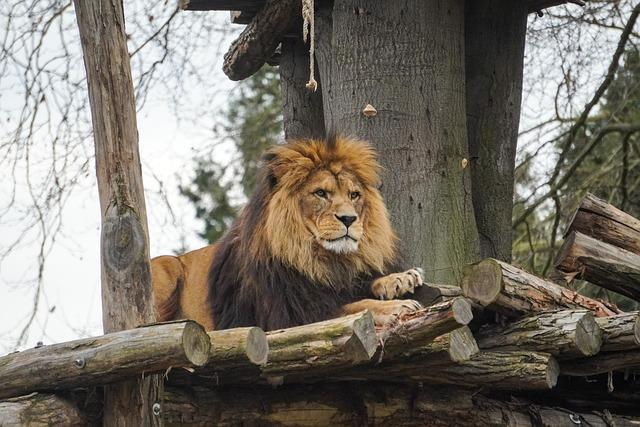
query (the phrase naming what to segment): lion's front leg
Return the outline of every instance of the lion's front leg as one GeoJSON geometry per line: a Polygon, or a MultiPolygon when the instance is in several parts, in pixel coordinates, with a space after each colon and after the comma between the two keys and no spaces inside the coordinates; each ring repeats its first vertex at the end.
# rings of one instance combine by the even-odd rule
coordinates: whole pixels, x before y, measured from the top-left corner
{"type": "Polygon", "coordinates": [[[400,315],[414,311],[423,307],[420,303],[414,300],[407,299],[401,300],[391,300],[385,301],[370,299],[364,299],[353,303],[347,304],[342,307],[341,315],[345,315],[357,313],[364,310],[369,310],[372,314],[376,325],[381,326],[391,321],[400,315]]]}
{"type": "Polygon", "coordinates": [[[414,268],[404,272],[391,274],[375,279],[371,285],[371,291],[376,298],[383,300],[389,300],[401,297],[409,293],[413,294],[415,289],[423,284],[423,271],[419,268],[414,268]]]}

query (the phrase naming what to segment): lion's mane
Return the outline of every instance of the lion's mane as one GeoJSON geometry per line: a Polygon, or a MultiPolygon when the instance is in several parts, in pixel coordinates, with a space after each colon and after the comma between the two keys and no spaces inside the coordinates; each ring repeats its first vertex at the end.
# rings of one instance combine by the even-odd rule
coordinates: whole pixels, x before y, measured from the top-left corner
{"type": "Polygon", "coordinates": [[[385,205],[378,190],[380,167],[374,151],[366,142],[348,138],[332,137],[326,140],[312,140],[294,141],[274,147],[264,155],[258,173],[255,191],[240,215],[219,243],[208,274],[209,297],[216,329],[255,325],[271,330],[319,321],[338,315],[342,305],[370,295],[368,285],[373,278],[383,276],[396,261],[396,238],[392,230],[385,205]],[[300,188],[313,172],[323,168],[344,169],[354,174],[363,185],[365,194],[363,211],[364,233],[357,252],[338,255],[322,249],[304,226],[299,201],[300,188]]]}

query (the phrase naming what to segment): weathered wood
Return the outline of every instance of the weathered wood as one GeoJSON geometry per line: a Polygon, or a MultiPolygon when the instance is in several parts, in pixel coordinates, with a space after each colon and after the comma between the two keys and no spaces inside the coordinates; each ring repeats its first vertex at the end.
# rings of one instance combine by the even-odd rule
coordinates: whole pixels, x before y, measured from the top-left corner
{"type": "Polygon", "coordinates": [[[482,329],[477,335],[478,344],[481,349],[494,351],[527,350],[550,353],[559,358],[571,358],[595,355],[600,350],[603,339],[603,333],[590,310],[562,310],[531,315],[510,323],[505,326],[494,325],[482,329]]]}
{"type": "Polygon", "coordinates": [[[32,393],[31,394],[15,398],[0,401],[0,425],[4,427],[19,427],[28,426],[32,427],[47,426],[68,426],[72,427],[79,426],[96,425],[99,420],[99,416],[94,413],[89,413],[81,410],[75,402],[67,398],[50,394],[32,393]]]}
{"type": "Polygon", "coordinates": [[[466,325],[451,332],[436,338],[430,343],[420,346],[405,349],[402,353],[394,355],[398,363],[404,363],[403,358],[411,357],[413,361],[419,359],[423,362],[419,363],[421,367],[425,366],[424,360],[434,361],[437,360],[456,362],[466,361],[479,352],[479,348],[475,339],[471,331],[466,325]]]}
{"type": "Polygon", "coordinates": [[[243,25],[249,24],[254,17],[257,11],[256,10],[250,11],[244,10],[230,10],[230,22],[234,24],[238,24],[243,25]]]}
{"type": "Polygon", "coordinates": [[[453,365],[448,364],[423,371],[419,373],[410,375],[406,379],[434,384],[445,384],[474,387],[482,385],[494,390],[544,390],[552,388],[556,385],[560,369],[554,357],[547,353],[525,352],[504,352],[482,351],[469,359],[453,365]]]}
{"type": "MultiPolygon", "coordinates": [[[[87,79],[94,137],[98,188],[102,220],[101,249],[102,296],[103,325],[105,333],[128,329],[155,321],[150,275],[148,231],[138,144],[135,98],[125,31],[124,14],[121,0],[106,2],[99,0],[74,0],[87,79]]],[[[162,381],[160,375],[152,375],[142,378],[133,378],[107,387],[105,398],[104,425],[158,425],[159,419],[153,414],[152,407],[162,393],[162,381]]]]}
{"type": "Polygon", "coordinates": [[[640,302],[640,255],[597,240],[574,230],[566,239],[558,254],[556,262],[556,268],[566,273],[578,273],[575,277],[586,280],[594,284],[621,294],[640,302]]]}
{"type": "Polygon", "coordinates": [[[0,398],[16,396],[40,390],[57,390],[90,385],[112,383],[119,380],[140,376],[144,373],[163,372],[170,367],[191,366],[202,366],[208,361],[210,347],[209,338],[203,328],[192,320],[154,325],[109,334],[101,336],[34,348],[21,352],[11,354],[0,358],[0,398]]]}
{"type": "Polygon", "coordinates": [[[618,370],[623,370],[640,366],[640,351],[636,349],[624,351],[602,352],[595,356],[588,358],[583,358],[566,361],[561,364],[561,373],[564,375],[577,376],[588,376],[606,373],[618,370]]]}
{"type": "Polygon", "coordinates": [[[222,10],[234,11],[238,10],[245,11],[245,10],[252,11],[256,11],[263,7],[265,3],[265,0],[179,0],[180,8],[184,10],[195,11],[222,10]]]}
{"type": "Polygon", "coordinates": [[[584,198],[575,213],[565,234],[566,238],[572,231],[576,231],[601,241],[640,255],[640,221],[632,216],[610,204],[589,193],[584,198]]]}
{"type": "Polygon", "coordinates": [[[640,352],[640,314],[636,312],[609,317],[605,317],[596,319],[603,332],[603,339],[601,351],[616,351],[637,349],[640,352]]]}
{"type": "Polygon", "coordinates": [[[305,87],[309,79],[309,51],[300,38],[290,38],[282,42],[280,65],[279,69],[280,75],[280,83],[282,91],[284,132],[286,139],[320,138],[325,136],[324,117],[322,101],[322,90],[310,91],[305,87]]]}
{"type": "Polygon", "coordinates": [[[378,335],[383,348],[384,357],[389,357],[426,344],[432,341],[437,337],[469,324],[473,317],[470,304],[465,298],[459,297],[454,299],[409,313],[399,318],[397,322],[380,331],[378,335]]]}
{"type": "Polygon", "coordinates": [[[251,365],[263,365],[267,363],[269,348],[267,337],[264,331],[257,327],[246,327],[233,329],[208,332],[210,343],[209,359],[206,365],[212,367],[219,371],[239,368],[251,365]]]}
{"type": "Polygon", "coordinates": [[[462,285],[463,294],[481,305],[509,316],[519,317],[538,311],[569,309],[589,309],[598,317],[615,315],[621,313],[616,307],[610,304],[583,296],[571,290],[533,275],[501,261],[493,259],[486,259],[466,267],[462,285]]]}
{"type": "Polygon", "coordinates": [[[527,22],[527,6],[524,1],[502,0],[474,0],[465,3],[465,63],[466,117],[469,152],[469,166],[471,171],[473,207],[480,240],[480,256],[496,258],[507,262],[511,262],[514,170],[522,91],[523,63],[527,22]]]}
{"type": "MultiPolygon", "coordinates": [[[[265,4],[230,47],[224,56],[223,72],[232,80],[241,80],[249,77],[259,70],[272,55],[275,49],[291,25],[300,14],[301,4],[300,0],[267,0],[265,4]]],[[[233,10],[240,10],[238,6],[233,10]]]]}
{"type": "Polygon", "coordinates": [[[451,285],[430,283],[424,283],[421,287],[416,289],[415,295],[424,305],[428,306],[440,303],[462,295],[462,291],[460,287],[455,285],[451,285]]]}

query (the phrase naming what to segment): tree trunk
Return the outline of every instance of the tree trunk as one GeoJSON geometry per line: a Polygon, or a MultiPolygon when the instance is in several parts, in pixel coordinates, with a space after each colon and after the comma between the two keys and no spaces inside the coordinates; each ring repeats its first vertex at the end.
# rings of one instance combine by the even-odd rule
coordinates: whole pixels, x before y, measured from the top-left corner
{"type": "Polygon", "coordinates": [[[520,114],[525,37],[527,22],[527,4],[523,1],[503,0],[474,0],[465,3],[465,58],[466,80],[466,113],[472,187],[473,204],[479,237],[481,258],[490,257],[511,262],[511,247],[514,170],[516,147],[520,114]]]}
{"type": "Polygon", "coordinates": [[[324,118],[322,103],[322,89],[312,92],[305,88],[309,78],[309,50],[299,37],[285,39],[282,43],[282,54],[279,67],[283,106],[283,116],[285,139],[320,138],[325,137],[324,118]]]}
{"type": "Polygon", "coordinates": [[[574,230],[566,239],[558,254],[555,267],[566,273],[578,273],[577,278],[586,280],[594,284],[621,294],[636,301],[640,301],[640,255],[597,240],[574,230]]]}
{"type": "Polygon", "coordinates": [[[382,189],[408,265],[424,266],[427,282],[459,283],[464,265],[477,259],[479,248],[472,203],[468,157],[465,110],[464,69],[464,2],[460,0],[407,0],[394,3],[392,8],[386,0],[335,0],[330,21],[326,9],[320,9],[316,17],[318,59],[322,82],[326,130],[355,135],[371,142],[378,151],[384,168],[382,189]],[[363,116],[363,108],[370,103],[378,113],[372,116],[363,116]]]}
{"type": "MultiPolygon", "coordinates": [[[[148,231],[139,154],[134,93],[124,23],[122,1],[74,0],[86,70],[93,126],[98,185],[102,218],[102,234],[101,238],[103,325],[105,332],[112,332],[154,322],[155,318],[153,307],[149,263],[148,231]]],[[[152,414],[152,405],[161,397],[162,382],[160,376],[152,375],[144,378],[135,378],[106,388],[104,424],[109,426],[128,425],[156,425],[160,420],[152,414]]]]}

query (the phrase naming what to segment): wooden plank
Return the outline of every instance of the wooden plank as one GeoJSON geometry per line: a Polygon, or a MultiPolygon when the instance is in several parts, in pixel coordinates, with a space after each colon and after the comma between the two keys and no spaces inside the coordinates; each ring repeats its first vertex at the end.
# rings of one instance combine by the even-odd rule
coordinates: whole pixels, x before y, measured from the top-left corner
{"type": "Polygon", "coordinates": [[[145,373],[163,372],[172,367],[203,366],[209,358],[210,340],[203,328],[193,321],[185,321],[155,325],[117,332],[106,335],[39,347],[7,355],[0,358],[0,398],[12,397],[43,390],[58,390],[95,385],[109,384],[117,381],[141,376],[145,373]]]}
{"type": "Polygon", "coordinates": [[[574,230],[566,239],[558,254],[556,261],[556,268],[563,272],[573,275],[577,278],[586,280],[594,284],[621,294],[640,302],[640,255],[630,252],[607,243],[602,242],[574,230]]]}
{"type": "Polygon", "coordinates": [[[462,287],[463,294],[478,304],[512,317],[518,317],[541,311],[569,309],[589,309],[598,317],[615,315],[621,313],[616,307],[606,303],[586,297],[566,288],[531,274],[501,261],[493,259],[488,259],[469,265],[465,270],[462,287]]]}

